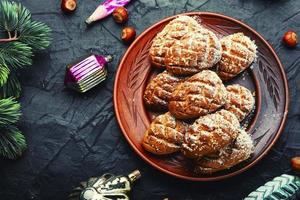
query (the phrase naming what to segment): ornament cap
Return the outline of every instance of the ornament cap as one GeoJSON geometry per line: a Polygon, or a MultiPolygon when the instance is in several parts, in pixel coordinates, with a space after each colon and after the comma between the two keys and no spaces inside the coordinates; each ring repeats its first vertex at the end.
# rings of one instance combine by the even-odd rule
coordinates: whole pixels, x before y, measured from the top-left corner
{"type": "Polygon", "coordinates": [[[97,196],[94,194],[97,194],[96,190],[93,188],[88,188],[86,189],[82,192],[81,197],[80,199],[83,200],[91,200],[95,198],[93,197],[97,196]]]}
{"type": "Polygon", "coordinates": [[[112,55],[108,55],[104,57],[105,61],[108,63],[113,61],[113,56],[112,55]]]}
{"type": "Polygon", "coordinates": [[[86,24],[89,25],[95,20],[91,17],[88,17],[85,21],[86,24]]]}
{"type": "Polygon", "coordinates": [[[141,176],[141,174],[139,170],[135,170],[128,175],[128,176],[131,182],[133,182],[140,178],[141,176]]]}

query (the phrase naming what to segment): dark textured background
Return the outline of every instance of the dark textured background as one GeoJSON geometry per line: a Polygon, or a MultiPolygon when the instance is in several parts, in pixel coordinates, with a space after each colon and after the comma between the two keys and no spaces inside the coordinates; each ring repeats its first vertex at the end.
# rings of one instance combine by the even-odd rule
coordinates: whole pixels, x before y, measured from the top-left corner
{"type": "Polygon", "coordinates": [[[288,49],[281,44],[281,38],[284,32],[290,29],[295,29],[300,35],[300,1],[296,0],[145,0],[133,1],[128,7],[130,18],[128,25],[134,26],[139,34],[154,23],[167,16],[188,11],[210,11],[222,13],[244,21],[263,35],[272,45],[284,64],[289,81],[290,91],[290,107],[286,127],[280,139],[268,155],[257,165],[249,171],[229,180],[210,184],[188,182],[179,180],[166,175],[149,166],[137,156],[129,146],[121,133],[114,114],[112,97],[114,78],[120,58],[128,47],[120,42],[119,37],[122,26],[116,24],[110,16],[87,30],[84,20],[102,0],[78,0],[78,7],[75,13],[67,16],[60,11],[60,0],[23,0],[22,3],[31,10],[34,18],[46,22],[53,30],[53,41],[51,46],[48,50],[36,54],[33,67],[21,73],[23,92],[21,99],[23,114],[19,126],[26,136],[28,144],[28,149],[21,158],[15,161],[0,160],[0,200],[35,199],[56,200],[65,199],[72,187],[91,176],[101,175],[106,172],[125,173],[135,169],[140,169],[142,173],[142,179],[136,183],[131,195],[132,199],[146,199],[153,200],[166,198],[175,199],[198,199],[225,200],[240,199],[244,197],[250,192],[274,177],[283,173],[290,173],[289,158],[300,153],[300,96],[300,74],[298,70],[300,59],[300,46],[294,49],[288,49]],[[115,54],[115,61],[109,65],[109,76],[107,81],[102,85],[83,95],[78,94],[65,89],[63,82],[65,64],[90,51],[94,51],[100,54],[115,54]]]}

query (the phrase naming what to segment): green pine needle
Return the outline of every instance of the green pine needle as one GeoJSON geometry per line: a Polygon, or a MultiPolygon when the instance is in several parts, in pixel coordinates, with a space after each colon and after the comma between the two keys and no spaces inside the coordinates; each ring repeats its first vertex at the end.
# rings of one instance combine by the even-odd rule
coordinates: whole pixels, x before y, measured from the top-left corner
{"type": "Polygon", "coordinates": [[[26,44],[21,42],[10,42],[8,43],[0,43],[0,60],[4,60],[4,61],[9,67],[16,68],[25,66],[32,65],[32,58],[31,60],[32,54],[32,48],[26,44]]]}
{"type": "Polygon", "coordinates": [[[7,81],[10,71],[9,69],[3,61],[1,65],[1,61],[0,63],[0,87],[2,87],[7,81]]]}
{"type": "Polygon", "coordinates": [[[19,68],[24,66],[28,66],[32,64],[32,60],[31,60],[34,50],[42,50],[50,45],[51,37],[51,29],[44,23],[32,20],[31,15],[28,9],[27,9],[19,3],[10,2],[6,0],[2,0],[0,3],[0,31],[7,34],[5,35],[8,36],[0,39],[6,39],[9,41],[0,43],[0,59],[3,59],[6,64],[9,68],[19,68]]]}
{"type": "Polygon", "coordinates": [[[17,28],[18,30],[22,30],[24,27],[25,26],[31,22],[31,15],[30,11],[19,3],[20,4],[15,4],[16,10],[18,17],[18,23],[17,28]]]}
{"type": "Polygon", "coordinates": [[[15,74],[16,69],[32,65],[32,61],[33,51],[38,50],[42,50],[50,45],[51,37],[51,29],[44,23],[32,20],[30,11],[19,3],[11,2],[7,0],[0,0],[0,156],[6,157],[12,159],[20,156],[26,147],[26,142],[24,137],[14,124],[18,121],[21,114],[20,109],[20,104],[13,99],[20,97],[21,86],[19,81],[15,74]]]}
{"type": "Polygon", "coordinates": [[[0,99],[3,98],[13,97],[18,98],[20,96],[21,90],[21,86],[19,81],[15,74],[12,71],[9,75],[9,76],[6,83],[1,87],[0,88],[0,99]]]}
{"type": "Polygon", "coordinates": [[[15,159],[20,156],[22,155],[22,153],[26,148],[26,143],[24,135],[23,135],[17,127],[13,126],[7,126],[0,129],[1,134],[0,135],[0,155],[7,158],[11,159],[15,159]]]}
{"type": "Polygon", "coordinates": [[[16,11],[17,11],[17,4],[9,2],[10,1],[3,0],[0,4],[0,26],[2,30],[13,31],[17,28],[18,24],[18,15],[16,11]]]}
{"type": "Polygon", "coordinates": [[[26,24],[24,27],[24,28],[20,34],[20,41],[25,43],[29,45],[34,49],[32,50],[42,50],[49,46],[51,41],[50,36],[51,30],[48,26],[43,23],[36,21],[31,21],[31,23],[26,24]]]}
{"type": "Polygon", "coordinates": [[[6,99],[1,99],[0,102],[0,126],[2,126],[15,123],[19,120],[21,114],[20,109],[20,104],[12,98],[8,98],[6,99]]]}
{"type": "Polygon", "coordinates": [[[3,32],[4,31],[9,31],[11,32],[17,30],[22,30],[23,26],[31,22],[31,14],[28,9],[23,6],[19,3],[11,2],[4,0],[0,3],[0,26],[3,32]]]}

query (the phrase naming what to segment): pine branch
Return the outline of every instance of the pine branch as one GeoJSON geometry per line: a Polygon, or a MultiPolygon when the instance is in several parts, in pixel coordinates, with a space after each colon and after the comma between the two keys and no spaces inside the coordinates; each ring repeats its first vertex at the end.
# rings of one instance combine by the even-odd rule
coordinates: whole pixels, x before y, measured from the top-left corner
{"type": "Polygon", "coordinates": [[[2,30],[9,31],[7,32],[13,31],[17,28],[18,24],[18,18],[17,5],[18,4],[9,2],[10,1],[3,0],[2,2],[1,0],[0,7],[1,12],[0,15],[0,26],[2,30]]]}
{"type": "Polygon", "coordinates": [[[4,43],[0,43],[0,60],[2,60],[11,68],[20,68],[20,67],[32,65],[32,58],[31,60],[32,54],[32,48],[29,46],[27,44],[15,41],[15,42],[4,43]]]}
{"type": "Polygon", "coordinates": [[[0,155],[4,157],[6,157],[10,159],[15,159],[20,156],[22,155],[22,153],[26,148],[26,143],[24,135],[23,135],[17,127],[11,125],[0,128],[1,135],[0,133],[0,155]]]}
{"type": "Polygon", "coordinates": [[[19,98],[21,90],[21,86],[19,81],[14,72],[11,72],[9,75],[9,76],[6,83],[1,87],[0,88],[0,100],[1,98],[5,98],[12,97],[19,98]]]}
{"type": "Polygon", "coordinates": [[[44,49],[49,46],[51,38],[50,39],[51,30],[45,23],[39,22],[31,20],[31,15],[28,9],[27,9],[20,4],[15,3],[11,3],[5,0],[0,4],[0,10],[2,10],[0,17],[0,26],[3,32],[7,32],[8,38],[1,38],[0,41],[1,42],[21,41],[29,45],[35,50],[40,50],[44,49]]]}
{"type": "Polygon", "coordinates": [[[9,35],[12,32],[14,32],[15,37],[13,38],[17,39],[17,34],[27,25],[31,22],[31,14],[28,9],[24,7],[19,3],[11,2],[4,0],[0,3],[0,10],[2,11],[0,14],[0,27],[2,31],[6,31],[9,35]]]}
{"type": "Polygon", "coordinates": [[[34,21],[31,19],[31,15],[28,9],[27,9],[19,3],[10,2],[6,0],[3,0],[0,4],[0,31],[7,33],[7,38],[0,38],[0,58],[11,68],[16,68],[21,67],[32,64],[31,58],[33,50],[40,50],[44,49],[49,46],[51,39],[51,29],[45,24],[41,22],[34,21]]]}
{"type": "Polygon", "coordinates": [[[31,15],[30,11],[19,3],[20,4],[16,4],[15,2],[16,10],[16,12],[18,16],[18,23],[17,28],[18,30],[22,30],[24,27],[25,26],[31,22],[31,15]]]}
{"type": "Polygon", "coordinates": [[[49,46],[51,39],[50,37],[51,33],[51,29],[46,24],[32,20],[29,10],[24,7],[19,3],[12,2],[5,0],[1,0],[0,3],[0,100],[0,126],[0,155],[12,159],[20,156],[26,147],[26,142],[24,137],[18,129],[13,124],[17,122],[21,114],[20,111],[20,104],[15,101],[13,97],[18,98],[20,95],[21,88],[20,83],[14,73],[17,68],[32,65],[33,50],[42,50],[49,46]]]}
{"type": "Polygon", "coordinates": [[[0,42],[8,42],[17,41],[19,39],[16,35],[12,37],[11,36],[9,33],[9,38],[6,38],[0,39],[0,42]]]}
{"type": "Polygon", "coordinates": [[[0,87],[2,87],[7,81],[10,71],[9,69],[4,62],[0,62],[0,87]],[[1,64],[2,63],[4,64],[1,64]]]}
{"type": "Polygon", "coordinates": [[[20,104],[10,97],[10,98],[0,100],[0,126],[2,126],[15,123],[19,120],[21,114],[20,109],[20,104]]]}
{"type": "Polygon", "coordinates": [[[42,50],[49,46],[51,40],[50,36],[51,32],[51,30],[48,26],[43,23],[35,21],[31,21],[30,23],[26,24],[20,34],[20,41],[25,43],[32,47],[34,51],[35,50],[42,50]]]}

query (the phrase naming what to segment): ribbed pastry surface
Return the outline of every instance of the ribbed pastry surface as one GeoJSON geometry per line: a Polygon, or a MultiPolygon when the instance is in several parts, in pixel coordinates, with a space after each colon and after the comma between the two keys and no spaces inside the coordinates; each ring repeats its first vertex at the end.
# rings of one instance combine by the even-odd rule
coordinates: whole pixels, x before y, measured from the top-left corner
{"type": "Polygon", "coordinates": [[[190,158],[199,159],[204,156],[208,155],[213,154],[230,145],[236,139],[239,134],[240,130],[240,125],[237,118],[231,113],[225,110],[220,110],[218,112],[201,117],[194,122],[189,128],[185,135],[184,144],[183,142],[182,149],[184,155],[190,158]]]}
{"type": "Polygon", "coordinates": [[[250,38],[246,36],[242,33],[236,33],[225,37],[221,39],[222,51],[222,56],[220,61],[217,65],[217,72],[222,80],[228,80],[234,77],[249,67],[256,58],[256,50],[257,48],[254,42],[250,38]]]}
{"type": "Polygon", "coordinates": [[[151,80],[147,86],[144,92],[143,98],[146,105],[151,108],[154,109],[167,109],[168,107],[168,103],[171,96],[171,94],[174,90],[176,85],[178,84],[181,79],[171,74],[166,71],[164,71],[151,80]]]}
{"type": "Polygon", "coordinates": [[[154,39],[150,51],[150,60],[154,66],[166,68],[170,72],[177,75],[185,75],[194,74],[204,69],[208,69],[217,63],[221,58],[221,44],[219,40],[213,32],[199,25],[197,21],[191,17],[185,16],[181,16],[171,21],[154,39]]]}
{"type": "Polygon", "coordinates": [[[206,157],[203,158],[198,161],[195,167],[194,171],[197,173],[206,174],[210,174],[219,171],[223,170],[228,169],[238,164],[243,161],[247,160],[251,155],[252,154],[254,149],[253,142],[251,138],[245,131],[241,130],[236,140],[231,148],[226,148],[223,150],[219,152],[219,156],[214,158],[206,157]]]}
{"type": "Polygon", "coordinates": [[[176,118],[183,119],[190,119],[199,117],[215,111],[219,108],[225,104],[226,95],[227,95],[226,89],[221,80],[216,73],[209,70],[205,70],[198,73],[187,79],[183,82],[178,84],[172,94],[170,99],[169,106],[169,110],[176,118]]]}
{"type": "Polygon", "coordinates": [[[154,119],[147,131],[145,132],[143,140],[143,147],[148,151],[154,154],[158,154],[160,155],[173,153],[180,150],[181,145],[187,128],[187,124],[177,119],[168,112],[166,114],[160,115],[154,119]]]}
{"type": "Polygon", "coordinates": [[[232,85],[230,85],[226,87],[227,91],[227,97],[225,105],[225,109],[231,112],[241,121],[251,112],[254,107],[255,103],[255,100],[250,90],[240,85],[236,84],[232,85]]]}

